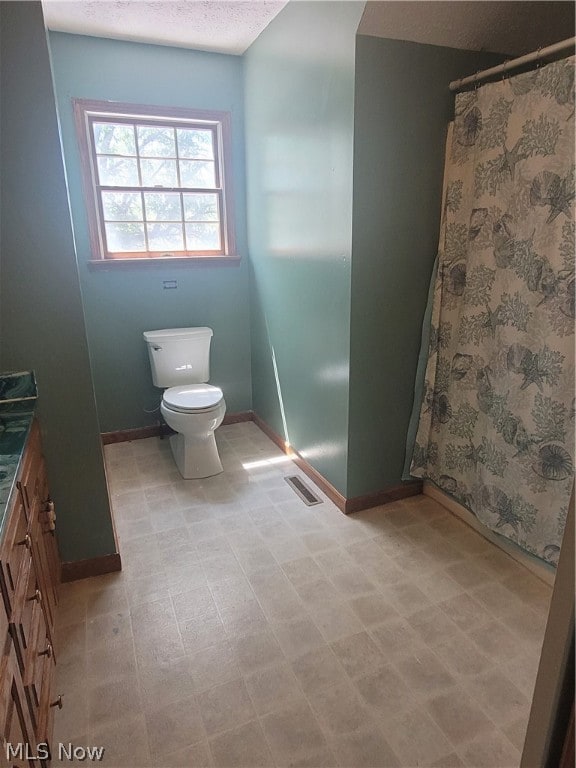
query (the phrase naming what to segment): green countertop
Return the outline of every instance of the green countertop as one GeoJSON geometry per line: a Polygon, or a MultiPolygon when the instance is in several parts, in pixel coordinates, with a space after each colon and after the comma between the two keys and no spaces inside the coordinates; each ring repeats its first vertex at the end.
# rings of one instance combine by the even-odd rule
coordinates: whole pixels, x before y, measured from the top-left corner
{"type": "Polygon", "coordinates": [[[36,385],[33,374],[29,372],[0,374],[0,535],[4,528],[7,508],[12,494],[26,442],[34,416],[34,406],[37,395],[36,385]]]}
{"type": "Polygon", "coordinates": [[[0,413],[0,534],[3,530],[7,507],[12,493],[26,441],[34,415],[34,411],[16,412],[0,413]]]}

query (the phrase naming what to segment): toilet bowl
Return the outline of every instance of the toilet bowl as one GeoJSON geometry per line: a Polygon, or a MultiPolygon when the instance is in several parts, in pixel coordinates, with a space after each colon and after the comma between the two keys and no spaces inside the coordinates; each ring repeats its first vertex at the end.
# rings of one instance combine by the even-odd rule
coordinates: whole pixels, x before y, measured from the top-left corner
{"type": "Polygon", "coordinates": [[[209,385],[209,358],[212,329],[205,327],[195,327],[147,331],[143,333],[148,348],[153,384],[164,389],[160,409],[166,424],[177,433],[170,438],[171,449],[178,469],[185,479],[197,479],[213,476],[223,471],[216,444],[214,432],[224,420],[226,405],[221,388],[209,385]]]}
{"type": "Polygon", "coordinates": [[[222,423],[226,410],[226,404],[220,389],[206,384],[173,387],[164,391],[160,408],[161,413],[167,425],[178,434],[170,436],[170,444],[176,464],[182,476],[186,479],[197,479],[213,476],[223,471],[216,444],[214,432],[222,423]]]}

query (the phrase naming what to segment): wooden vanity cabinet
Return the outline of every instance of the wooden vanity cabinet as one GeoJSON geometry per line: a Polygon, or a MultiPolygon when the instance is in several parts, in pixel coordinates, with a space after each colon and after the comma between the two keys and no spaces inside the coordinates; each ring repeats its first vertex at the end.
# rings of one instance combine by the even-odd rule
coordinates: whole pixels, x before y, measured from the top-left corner
{"type": "Polygon", "coordinates": [[[59,562],[54,532],[55,524],[54,509],[49,495],[45,465],[41,450],[40,435],[37,423],[33,422],[28,436],[14,490],[7,509],[3,536],[0,542],[0,585],[5,611],[0,610],[0,644],[4,644],[4,652],[0,658],[0,734],[2,741],[0,752],[0,766],[31,766],[40,768],[49,764],[45,745],[51,742],[54,705],[58,701],[52,690],[55,669],[54,626],[58,598],[59,562]],[[21,754],[14,754],[14,747],[20,743],[25,745],[21,754]],[[11,756],[7,752],[7,743],[13,746],[11,756]]]}

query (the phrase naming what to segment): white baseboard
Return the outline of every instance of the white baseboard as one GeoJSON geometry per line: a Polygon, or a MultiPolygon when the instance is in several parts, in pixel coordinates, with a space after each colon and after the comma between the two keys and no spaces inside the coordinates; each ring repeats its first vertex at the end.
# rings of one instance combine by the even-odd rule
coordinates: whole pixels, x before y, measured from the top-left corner
{"type": "Polygon", "coordinates": [[[438,488],[430,481],[424,480],[423,489],[423,494],[432,498],[483,536],[488,540],[530,571],[548,585],[553,586],[555,578],[555,569],[547,565],[499,535],[492,532],[479,521],[474,514],[438,488]]]}

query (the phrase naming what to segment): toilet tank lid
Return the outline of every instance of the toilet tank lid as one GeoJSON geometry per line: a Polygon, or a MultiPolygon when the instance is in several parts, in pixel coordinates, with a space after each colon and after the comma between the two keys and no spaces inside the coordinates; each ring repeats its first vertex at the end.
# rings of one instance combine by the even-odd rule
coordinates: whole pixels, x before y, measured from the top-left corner
{"type": "Polygon", "coordinates": [[[157,342],[164,341],[171,339],[198,337],[211,337],[213,333],[212,329],[208,327],[194,327],[190,328],[178,328],[148,331],[143,332],[144,339],[148,342],[157,342]]]}

